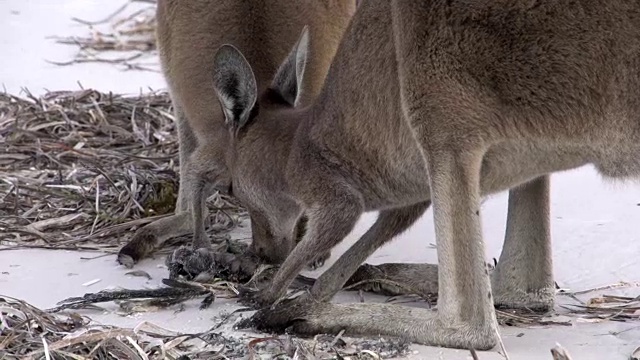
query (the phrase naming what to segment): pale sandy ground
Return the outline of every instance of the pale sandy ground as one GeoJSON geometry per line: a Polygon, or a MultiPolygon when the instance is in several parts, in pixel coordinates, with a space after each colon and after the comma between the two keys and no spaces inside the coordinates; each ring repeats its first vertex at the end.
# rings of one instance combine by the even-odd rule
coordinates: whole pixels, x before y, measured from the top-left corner
{"type": "MultiPolygon", "coordinates": [[[[636,229],[640,219],[640,192],[638,186],[604,183],[590,167],[555,175],[552,181],[552,222],[555,278],[562,287],[578,290],[625,281],[640,282],[640,235],[636,229]]],[[[90,64],[62,67],[46,64],[45,59],[63,61],[70,59],[76,49],[56,44],[44,37],[85,33],[86,28],[70,21],[71,16],[95,20],[102,18],[120,6],[121,1],[69,0],[0,0],[0,82],[10,92],[15,93],[25,86],[38,95],[46,89],[56,90],[77,89],[77,81],[85,87],[121,93],[135,93],[148,88],[164,88],[164,82],[160,74],[148,72],[123,72],[112,66],[90,64]]],[[[160,258],[145,261],[138,267],[152,274],[152,280],[124,275],[127,270],[116,265],[114,256],[83,261],[94,254],[59,251],[0,251],[0,293],[26,300],[40,307],[51,307],[61,299],[116,286],[135,288],[158,285],[166,273],[160,258]],[[86,288],[81,284],[94,279],[102,280],[86,288]]],[[[640,323],[620,323],[612,322],[593,324],[574,321],[572,327],[556,326],[529,329],[508,327],[501,328],[506,347],[512,359],[550,359],[549,350],[558,341],[571,352],[575,359],[627,359],[634,348],[640,345],[640,323]]],[[[188,303],[186,311],[176,314],[171,310],[124,317],[111,313],[83,312],[100,322],[132,327],[143,320],[148,320],[174,330],[186,332],[204,330],[211,326],[217,314],[235,309],[234,301],[218,301],[207,311],[199,311],[195,303],[188,303]]],[[[431,211],[420,222],[393,243],[378,250],[368,261],[372,263],[395,262],[436,262],[436,254],[429,244],[434,242],[431,211]]],[[[487,242],[487,259],[499,256],[506,217],[506,194],[500,194],[487,201],[483,207],[484,230],[487,242]]],[[[470,359],[469,352],[413,346],[417,353],[412,358],[435,359],[470,359]]],[[[365,214],[351,237],[334,250],[332,261],[373,222],[376,214],[365,214]]],[[[503,358],[495,351],[480,353],[480,359],[486,360],[503,358]]],[[[632,296],[640,295],[640,288],[633,287],[616,292],[632,296]]],[[[355,293],[345,293],[338,296],[338,301],[356,301],[355,293]]],[[[374,301],[381,301],[380,297],[366,297],[374,301]]],[[[568,301],[559,297],[559,303],[568,301]]]]}

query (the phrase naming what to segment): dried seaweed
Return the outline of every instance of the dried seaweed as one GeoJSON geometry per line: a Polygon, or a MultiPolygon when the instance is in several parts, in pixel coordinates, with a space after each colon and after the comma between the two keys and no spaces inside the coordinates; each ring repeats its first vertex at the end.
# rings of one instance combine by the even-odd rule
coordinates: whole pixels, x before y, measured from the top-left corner
{"type": "MultiPolygon", "coordinates": [[[[170,99],[167,93],[151,93],[135,96],[125,96],[88,90],[50,92],[39,98],[27,94],[24,98],[0,92],[0,245],[9,245],[9,249],[19,247],[52,248],[59,249],[113,251],[126,242],[134,229],[173,212],[179,184],[177,172],[178,146],[170,99]]],[[[215,194],[208,203],[211,212],[209,222],[218,235],[232,229],[246,213],[233,199],[215,194]]]]}
{"type": "Polygon", "coordinates": [[[226,320],[205,332],[192,334],[174,332],[145,321],[132,329],[113,326],[92,324],[89,320],[74,313],[54,315],[41,310],[23,301],[0,295],[0,358],[5,359],[137,359],[229,359],[245,358],[256,359],[381,359],[403,356],[409,353],[409,343],[401,340],[387,339],[364,340],[358,339],[346,339],[339,336],[318,335],[313,339],[298,339],[288,336],[260,338],[241,338],[223,335],[219,329],[226,320]]]}
{"type": "Polygon", "coordinates": [[[79,63],[96,62],[114,64],[125,70],[159,71],[159,64],[156,58],[152,56],[156,54],[155,30],[156,26],[155,11],[156,5],[154,0],[130,0],[107,17],[97,21],[91,21],[75,18],[73,20],[88,27],[89,34],[85,36],[53,37],[55,41],[61,44],[73,45],[78,47],[78,51],[74,59],[67,61],[48,61],[54,64],[64,66],[79,63]]]}
{"type": "Polygon", "coordinates": [[[562,306],[573,314],[577,314],[581,318],[593,322],[612,320],[617,321],[640,320],[640,296],[634,297],[630,297],[614,295],[603,295],[591,298],[584,304],[572,304],[562,306]]]}
{"type": "Polygon", "coordinates": [[[163,281],[168,287],[153,289],[133,290],[129,289],[115,290],[106,290],[95,293],[88,293],[80,297],[73,297],[60,301],[55,308],[46,310],[51,313],[58,312],[67,309],[78,309],[93,304],[113,301],[149,299],[153,299],[153,302],[147,304],[154,306],[172,305],[200,296],[215,294],[213,291],[222,289],[222,286],[208,286],[172,280],[173,281],[163,281]]]}

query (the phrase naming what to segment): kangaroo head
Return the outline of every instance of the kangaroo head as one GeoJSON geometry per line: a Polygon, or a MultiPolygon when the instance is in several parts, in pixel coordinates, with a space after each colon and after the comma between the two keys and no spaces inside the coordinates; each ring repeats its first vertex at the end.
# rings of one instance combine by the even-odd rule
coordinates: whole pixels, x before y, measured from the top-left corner
{"type": "Polygon", "coordinates": [[[299,39],[288,56],[281,65],[265,93],[258,96],[256,82],[252,68],[240,51],[232,45],[224,45],[219,48],[214,61],[214,87],[225,117],[230,139],[226,157],[231,176],[231,182],[234,194],[248,210],[253,221],[252,226],[253,237],[273,238],[274,249],[254,249],[260,255],[275,262],[283,261],[295,244],[296,237],[300,237],[302,225],[298,223],[301,219],[302,210],[288,191],[285,176],[289,151],[298,122],[292,114],[298,105],[301,94],[301,86],[306,64],[309,42],[309,30],[305,26],[299,39]]]}

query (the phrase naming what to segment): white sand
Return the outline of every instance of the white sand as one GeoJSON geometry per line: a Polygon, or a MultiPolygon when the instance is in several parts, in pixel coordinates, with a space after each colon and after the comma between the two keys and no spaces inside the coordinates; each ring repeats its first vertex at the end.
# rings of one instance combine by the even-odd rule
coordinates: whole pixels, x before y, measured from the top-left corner
{"type": "MultiPolygon", "coordinates": [[[[640,192],[638,186],[604,183],[590,167],[552,176],[552,226],[555,278],[562,287],[578,290],[620,282],[640,282],[640,235],[635,224],[640,223],[640,192]]],[[[87,28],[71,21],[71,17],[95,20],[103,18],[121,5],[123,1],[73,0],[0,0],[0,83],[10,92],[15,93],[26,86],[36,95],[46,90],[77,90],[79,81],[84,87],[121,93],[134,93],[151,88],[164,88],[162,76],[153,72],[121,71],[110,65],[86,64],[63,67],[47,64],[45,60],[67,61],[75,52],[75,47],[56,44],[46,36],[84,34],[87,28]]],[[[138,267],[152,275],[152,280],[124,275],[128,270],[117,265],[114,256],[82,261],[97,254],[62,251],[21,250],[17,251],[0,251],[0,294],[21,298],[39,307],[50,307],[63,298],[101,290],[111,286],[134,288],[157,286],[167,273],[160,258],[143,261],[138,267]],[[95,279],[102,280],[86,288],[82,284],[95,279]]],[[[556,326],[526,329],[505,327],[501,329],[506,347],[512,359],[551,359],[549,350],[558,341],[573,354],[574,359],[627,359],[632,350],[640,344],[640,323],[603,322],[595,324],[577,323],[570,327],[556,326]]],[[[134,326],[142,320],[148,320],[176,331],[190,332],[207,329],[221,311],[230,311],[236,307],[233,301],[216,301],[210,309],[199,312],[196,302],[188,302],[186,311],[177,314],[170,310],[123,317],[113,313],[99,314],[95,312],[82,311],[97,321],[124,326],[134,326]]],[[[436,262],[436,253],[428,244],[435,242],[430,211],[412,229],[392,243],[380,249],[369,259],[369,263],[400,262],[436,262]]],[[[487,243],[487,259],[498,257],[501,248],[506,216],[506,193],[491,198],[483,206],[484,231],[487,243]]],[[[469,352],[413,346],[418,353],[414,358],[444,359],[470,359],[469,352]]],[[[333,251],[332,261],[372,224],[376,214],[366,214],[350,237],[333,251]]],[[[495,350],[479,354],[482,360],[503,359],[495,350]]],[[[341,293],[336,301],[356,301],[355,293],[341,293]]],[[[632,296],[640,295],[639,287],[615,292],[632,296]]],[[[368,296],[372,300],[381,298],[368,296]]]]}

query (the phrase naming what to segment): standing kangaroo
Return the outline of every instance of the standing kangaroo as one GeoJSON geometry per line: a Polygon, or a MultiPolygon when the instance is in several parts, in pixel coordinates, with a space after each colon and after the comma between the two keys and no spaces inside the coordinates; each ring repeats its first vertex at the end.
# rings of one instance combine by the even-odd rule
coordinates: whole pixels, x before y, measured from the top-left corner
{"type": "Polygon", "coordinates": [[[308,216],[307,232],[265,290],[244,294],[244,300],[270,306],[283,295],[291,281],[315,255],[333,247],[346,236],[364,211],[382,210],[371,229],[318,279],[308,294],[259,311],[248,323],[264,329],[281,330],[289,328],[298,333],[336,332],[342,329],[351,334],[400,336],[422,344],[461,348],[490,349],[498,340],[493,295],[511,288],[515,294],[504,302],[526,307],[530,302],[547,307],[553,304],[551,256],[548,235],[548,174],[591,164],[604,176],[612,178],[640,177],[640,3],[636,1],[574,0],[569,3],[552,0],[445,0],[363,1],[343,37],[319,96],[309,106],[296,106],[286,100],[305,78],[310,36],[305,30],[286,60],[275,76],[280,82],[260,93],[250,63],[233,45],[221,46],[214,59],[213,83],[225,115],[230,145],[226,152],[235,195],[253,212],[293,237],[296,221],[303,212],[308,216]],[[437,311],[384,304],[332,304],[328,302],[353,272],[377,248],[408,228],[432,202],[439,259],[437,311]],[[480,197],[511,188],[510,212],[506,244],[492,286],[485,261],[480,216],[480,197]]]}
{"type": "MultiPolygon", "coordinates": [[[[266,90],[279,64],[288,52],[304,25],[308,25],[313,38],[309,50],[315,56],[307,63],[305,80],[297,85],[295,94],[286,94],[286,100],[293,101],[293,96],[302,104],[307,103],[319,93],[333,55],[356,7],[356,0],[270,0],[248,1],[226,0],[159,0],[157,6],[157,40],[163,72],[167,81],[175,111],[180,149],[180,186],[175,215],[154,222],[138,230],[130,242],[122,248],[118,256],[119,263],[130,266],[162,245],[167,239],[194,232],[193,245],[194,249],[210,247],[210,243],[205,231],[206,208],[203,201],[216,188],[228,192],[228,170],[223,158],[229,144],[222,113],[216,99],[210,79],[213,59],[218,48],[225,43],[231,43],[240,48],[254,65],[256,85],[259,92],[266,90]]],[[[296,243],[271,230],[265,220],[250,211],[252,230],[251,252],[267,262],[281,263],[296,243]]],[[[316,259],[319,266],[328,255],[324,254],[316,259]]],[[[276,78],[274,84],[283,80],[276,78]]],[[[304,227],[303,218],[299,226],[304,227]]]]}

